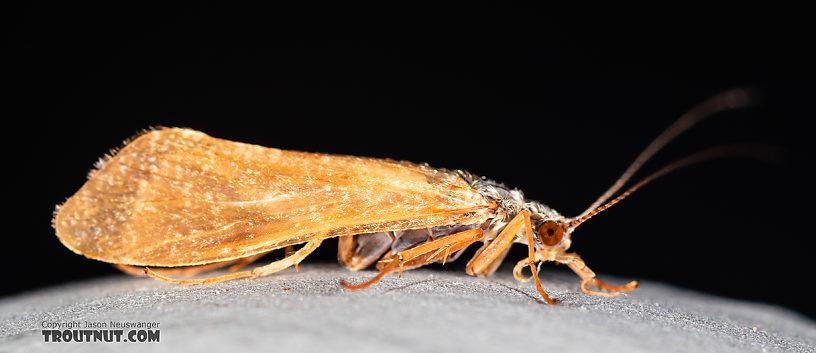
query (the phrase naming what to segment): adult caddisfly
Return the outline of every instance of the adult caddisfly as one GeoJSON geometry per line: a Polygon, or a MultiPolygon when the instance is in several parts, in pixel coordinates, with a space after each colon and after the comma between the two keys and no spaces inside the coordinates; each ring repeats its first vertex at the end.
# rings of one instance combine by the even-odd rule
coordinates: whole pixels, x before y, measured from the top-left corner
{"type": "Polygon", "coordinates": [[[520,191],[461,170],[434,169],[426,165],[381,159],[287,151],[217,139],[193,130],[173,128],[153,130],[139,136],[100,162],[79,191],[57,208],[53,222],[59,240],[71,250],[93,259],[113,263],[125,272],[148,275],[169,282],[184,284],[207,284],[236,278],[263,276],[299,263],[326,239],[339,236],[338,259],[345,266],[356,271],[376,262],[381,272],[363,284],[341,283],[348,289],[362,289],[376,282],[386,273],[419,267],[430,263],[452,261],[474,242],[484,243],[466,265],[468,275],[490,276],[500,265],[513,242],[527,245],[529,255],[515,265],[514,277],[527,282],[521,270],[529,265],[538,292],[548,304],[555,303],[540,285],[535,263],[551,261],[567,265],[581,277],[581,289],[588,294],[610,296],[639,287],[636,281],[620,286],[602,283],[577,254],[567,252],[575,228],[655,178],[684,165],[734,152],[729,149],[715,149],[692,155],[660,169],[609,201],[647,160],[665,144],[698,121],[717,112],[745,105],[749,101],[747,91],[738,89],[718,95],[689,111],[660,135],[635,160],[612,187],[580,215],[569,218],[536,201],[526,200],[520,191]],[[250,270],[236,271],[266,253],[288,247],[286,258],[250,270]],[[233,272],[225,275],[194,279],[177,279],[170,276],[196,273],[230,264],[233,272]],[[296,244],[305,244],[298,251],[288,250],[296,244]]]}

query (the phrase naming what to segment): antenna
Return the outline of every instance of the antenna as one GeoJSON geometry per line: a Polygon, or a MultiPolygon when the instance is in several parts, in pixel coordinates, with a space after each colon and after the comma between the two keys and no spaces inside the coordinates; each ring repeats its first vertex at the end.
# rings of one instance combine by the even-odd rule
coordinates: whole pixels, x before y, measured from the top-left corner
{"type": "Polygon", "coordinates": [[[600,196],[597,200],[578,216],[571,223],[581,220],[576,226],[593,215],[598,213],[616,203],[641,186],[658,177],[680,167],[709,158],[705,158],[680,164],[686,159],[699,155],[696,154],[680,160],[665,167],[642,181],[611,202],[603,206],[603,209],[598,210],[600,206],[619,190],[652,156],[680,134],[701,121],[719,112],[748,106],[756,100],[757,95],[754,88],[735,88],[716,95],[696,106],[684,114],[652,141],[640,154],[626,170],[605,193],[600,196]],[[666,169],[674,165],[674,167],[666,169]]]}
{"type": "Polygon", "coordinates": [[[776,160],[779,156],[779,151],[768,146],[744,145],[730,145],[714,147],[685,157],[667,165],[643,179],[612,200],[605,204],[592,210],[587,214],[574,218],[568,223],[568,227],[573,229],[590,218],[607,209],[625,198],[632,193],[648,183],[677,169],[701,162],[717,158],[736,156],[754,157],[766,160],[776,160]]]}

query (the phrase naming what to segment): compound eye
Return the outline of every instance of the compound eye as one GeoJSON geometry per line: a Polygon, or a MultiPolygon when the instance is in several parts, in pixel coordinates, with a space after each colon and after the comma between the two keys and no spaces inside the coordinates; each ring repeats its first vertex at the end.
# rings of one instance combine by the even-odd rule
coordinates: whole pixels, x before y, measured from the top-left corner
{"type": "Polygon", "coordinates": [[[553,221],[546,221],[538,227],[537,232],[541,242],[545,245],[550,246],[556,245],[562,241],[563,235],[563,228],[557,223],[553,221]]]}

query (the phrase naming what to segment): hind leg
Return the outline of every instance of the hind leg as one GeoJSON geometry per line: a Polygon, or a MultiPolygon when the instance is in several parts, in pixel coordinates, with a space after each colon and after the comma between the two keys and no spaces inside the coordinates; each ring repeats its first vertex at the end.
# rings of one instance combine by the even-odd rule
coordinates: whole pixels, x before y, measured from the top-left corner
{"type": "MultiPolygon", "coordinates": [[[[237,259],[213,263],[195,266],[191,266],[179,268],[154,268],[153,272],[166,276],[191,276],[208,271],[214,270],[228,266],[231,273],[243,267],[270,253],[270,251],[237,259]]],[[[127,274],[135,276],[146,276],[144,267],[119,264],[113,264],[114,267],[127,274]]]]}
{"type": "Polygon", "coordinates": [[[233,279],[247,277],[254,278],[274,273],[299,263],[322,243],[322,237],[308,242],[299,250],[283,259],[275,261],[269,264],[249,270],[237,272],[225,275],[198,279],[188,279],[184,280],[172,278],[159,274],[148,268],[144,269],[145,274],[166,282],[185,285],[196,284],[208,284],[220,282],[233,279]]]}
{"type": "MultiPolygon", "coordinates": [[[[192,276],[200,273],[225,267],[233,264],[237,264],[241,259],[239,259],[213,263],[202,265],[179,268],[158,268],[154,269],[156,273],[168,276],[178,275],[181,276],[192,276]]],[[[137,276],[145,276],[144,267],[119,264],[112,265],[119,270],[130,275],[137,276]]]]}
{"type": "MultiPolygon", "coordinates": [[[[225,261],[202,265],[177,268],[154,268],[153,272],[166,276],[191,276],[208,271],[214,270],[228,266],[230,272],[234,272],[243,267],[255,261],[259,258],[269,253],[269,252],[258,254],[238,259],[225,261]]],[[[124,273],[135,276],[146,276],[144,267],[119,264],[114,264],[113,266],[124,273]]]]}

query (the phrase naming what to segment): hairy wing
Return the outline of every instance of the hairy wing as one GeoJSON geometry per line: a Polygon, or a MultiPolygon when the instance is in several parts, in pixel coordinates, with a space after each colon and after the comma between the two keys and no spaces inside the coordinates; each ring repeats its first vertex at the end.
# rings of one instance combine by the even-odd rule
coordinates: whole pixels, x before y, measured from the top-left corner
{"type": "Polygon", "coordinates": [[[80,254],[102,261],[147,266],[186,266],[235,259],[307,241],[311,238],[482,222],[490,217],[496,205],[482,196],[460,177],[451,172],[405,162],[377,159],[287,151],[217,139],[193,130],[172,128],[152,131],[133,140],[93,172],[80,190],[57,209],[54,224],[58,237],[67,247],[80,254]]]}

